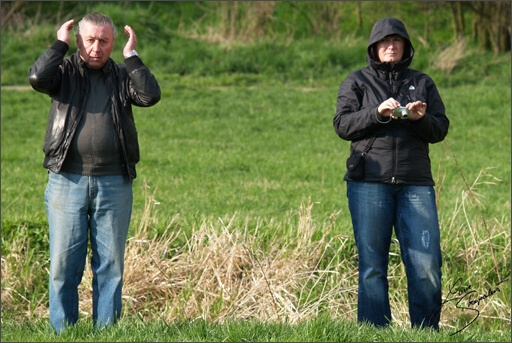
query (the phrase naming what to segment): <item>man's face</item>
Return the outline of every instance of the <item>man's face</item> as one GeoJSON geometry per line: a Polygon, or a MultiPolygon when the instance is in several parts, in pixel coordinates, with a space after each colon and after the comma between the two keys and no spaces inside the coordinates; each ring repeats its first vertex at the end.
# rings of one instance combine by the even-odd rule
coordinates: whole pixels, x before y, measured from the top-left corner
{"type": "Polygon", "coordinates": [[[378,56],[381,62],[386,62],[394,64],[399,62],[403,58],[404,48],[405,43],[403,38],[397,35],[391,35],[384,38],[377,42],[377,46],[378,56]]]}
{"type": "Polygon", "coordinates": [[[99,26],[93,24],[89,22],[84,22],[79,34],[76,35],[76,44],[79,50],[80,56],[87,66],[92,69],[99,69],[103,67],[107,61],[113,49],[114,43],[114,34],[111,26],[107,24],[99,26]]]}

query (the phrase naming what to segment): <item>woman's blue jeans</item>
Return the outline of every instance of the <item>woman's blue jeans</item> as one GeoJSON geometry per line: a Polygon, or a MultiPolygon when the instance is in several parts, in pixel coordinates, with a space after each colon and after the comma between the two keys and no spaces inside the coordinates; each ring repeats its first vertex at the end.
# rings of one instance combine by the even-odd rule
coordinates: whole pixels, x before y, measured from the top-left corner
{"type": "Polygon", "coordinates": [[[50,323],[57,332],[61,332],[66,326],[77,322],[79,313],[78,287],[82,278],[86,261],[89,238],[92,252],[91,267],[93,274],[92,288],[93,302],[93,320],[96,327],[100,328],[116,322],[120,315],[122,306],[122,288],[125,246],[132,210],[132,184],[127,177],[121,175],[92,177],[66,173],[50,173],[45,193],[45,201],[50,231],[50,267],[49,290],[50,323]]]}
{"type": "Polygon", "coordinates": [[[358,267],[359,271],[358,288],[358,322],[370,322],[376,326],[385,326],[391,322],[387,274],[393,226],[400,245],[401,256],[404,264],[407,278],[409,313],[412,326],[438,328],[442,301],[440,232],[434,190],[432,186],[393,185],[378,183],[353,182],[348,181],[347,186],[348,201],[358,253],[358,267]]]}

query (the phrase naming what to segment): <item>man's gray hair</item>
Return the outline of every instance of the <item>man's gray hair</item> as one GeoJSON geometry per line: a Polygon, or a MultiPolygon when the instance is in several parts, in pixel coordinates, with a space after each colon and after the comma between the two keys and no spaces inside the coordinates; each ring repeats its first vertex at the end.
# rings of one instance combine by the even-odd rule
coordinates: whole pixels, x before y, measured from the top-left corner
{"type": "Polygon", "coordinates": [[[79,35],[84,22],[88,22],[97,26],[110,25],[112,29],[113,33],[113,37],[115,38],[117,34],[117,31],[115,26],[111,18],[106,15],[103,14],[98,12],[94,12],[84,16],[79,22],[78,24],[78,28],[76,34],[79,35]]]}

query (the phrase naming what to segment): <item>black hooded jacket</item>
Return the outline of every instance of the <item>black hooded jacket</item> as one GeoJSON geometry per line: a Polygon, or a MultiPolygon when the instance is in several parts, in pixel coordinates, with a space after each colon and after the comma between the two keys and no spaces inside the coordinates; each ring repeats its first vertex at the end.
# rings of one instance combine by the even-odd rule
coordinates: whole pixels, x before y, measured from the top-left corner
{"type": "MultiPolygon", "coordinates": [[[[72,55],[64,57],[69,48],[68,44],[57,40],[43,55],[39,56],[28,72],[28,79],[31,85],[35,90],[49,95],[52,99],[52,105],[50,111],[43,150],[45,154],[43,166],[52,172],[59,173],[83,113],[89,88],[88,75],[84,62],[80,59],[78,51],[72,55]]],[[[155,77],[137,56],[125,59],[125,64],[117,64],[110,58],[102,68],[103,72],[108,76],[108,82],[111,89],[112,111],[113,121],[121,143],[122,156],[127,174],[131,180],[136,178],[136,164],[139,160],[139,148],[137,132],[132,111],[132,105],[143,107],[153,106],[160,100],[161,94],[159,85],[155,77]]]]}
{"type": "MultiPolygon", "coordinates": [[[[336,113],[333,120],[335,131],[342,139],[351,141],[351,154],[360,153],[372,137],[376,138],[365,159],[365,169],[363,182],[379,182],[393,184],[424,185],[434,185],[429,154],[429,143],[441,142],[448,133],[449,121],[445,114],[445,107],[434,82],[429,76],[419,71],[409,68],[414,55],[414,50],[405,27],[402,22],[394,18],[385,18],[377,21],[371,32],[367,48],[367,58],[368,66],[350,73],[340,86],[338,93],[336,113]],[[403,106],[410,102],[421,101],[427,104],[426,114],[417,121],[403,119],[393,120],[379,116],[378,105],[392,97],[403,106]],[[405,39],[403,59],[392,67],[389,63],[381,63],[378,58],[375,46],[378,41],[389,35],[398,35],[405,39]]],[[[344,180],[351,181],[346,174],[344,180]]]]}

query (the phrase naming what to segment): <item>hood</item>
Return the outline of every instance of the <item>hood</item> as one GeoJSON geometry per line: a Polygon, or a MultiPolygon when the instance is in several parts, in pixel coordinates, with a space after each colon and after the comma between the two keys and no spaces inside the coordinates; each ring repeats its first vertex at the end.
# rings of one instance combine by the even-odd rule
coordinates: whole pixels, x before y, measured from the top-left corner
{"type": "Polygon", "coordinates": [[[367,47],[367,61],[371,64],[381,64],[377,56],[374,47],[376,43],[385,37],[391,35],[399,35],[405,40],[404,53],[402,60],[399,64],[409,66],[412,61],[414,50],[405,26],[401,21],[395,18],[382,18],[375,23],[371,31],[367,47]]]}

